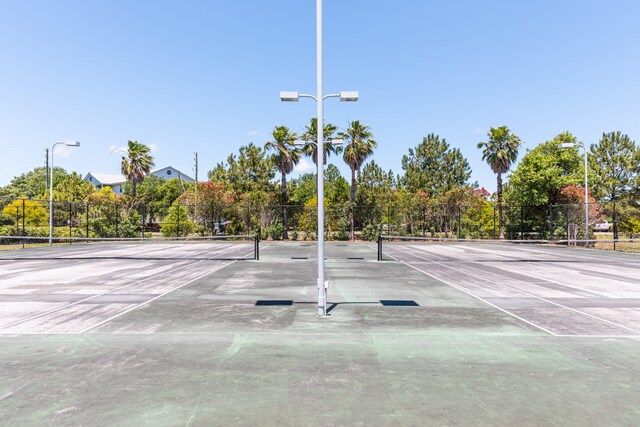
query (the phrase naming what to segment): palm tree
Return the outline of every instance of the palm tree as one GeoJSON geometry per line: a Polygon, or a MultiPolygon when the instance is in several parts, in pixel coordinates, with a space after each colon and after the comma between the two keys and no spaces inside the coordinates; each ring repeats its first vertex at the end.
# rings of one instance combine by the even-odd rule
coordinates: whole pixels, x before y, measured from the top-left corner
{"type": "Polygon", "coordinates": [[[511,133],[507,126],[502,126],[497,128],[491,128],[488,134],[489,140],[485,142],[478,143],[477,147],[482,150],[482,159],[486,161],[494,173],[497,173],[497,197],[498,209],[499,231],[499,238],[504,239],[503,215],[502,206],[502,175],[508,171],[517,158],[518,154],[518,150],[521,144],[520,138],[516,135],[511,133]]]}
{"type": "MultiPolygon", "coordinates": [[[[314,163],[317,165],[317,135],[318,131],[317,124],[317,118],[315,117],[310,119],[310,124],[305,127],[306,131],[302,136],[302,139],[309,142],[303,146],[303,152],[307,155],[311,156],[314,163]]],[[[323,128],[323,136],[326,142],[333,136],[337,129],[337,127],[329,123],[326,123],[323,128]]],[[[327,157],[332,153],[336,153],[337,151],[336,147],[331,144],[320,144],[324,146],[324,151],[323,164],[326,165],[327,157]]]]}
{"type": "Polygon", "coordinates": [[[266,142],[264,148],[268,150],[274,151],[273,157],[277,168],[281,174],[281,200],[283,228],[283,239],[288,240],[288,222],[286,205],[288,201],[287,194],[286,175],[292,172],[295,166],[298,162],[300,158],[300,151],[295,147],[294,142],[297,137],[296,133],[290,131],[290,129],[284,126],[276,126],[272,132],[273,140],[266,142]]]}
{"type": "Polygon", "coordinates": [[[343,159],[350,168],[351,172],[350,205],[350,223],[351,239],[355,240],[353,205],[354,207],[356,188],[356,173],[362,166],[367,158],[372,155],[373,151],[378,144],[372,139],[373,135],[369,127],[359,122],[359,120],[351,121],[345,132],[342,132],[338,135],[344,140],[346,144],[343,149],[343,159]]]}
{"type": "Polygon", "coordinates": [[[150,147],[136,141],[129,140],[128,143],[127,156],[122,156],[121,165],[121,173],[126,176],[127,180],[132,183],[132,193],[133,197],[136,197],[137,184],[143,180],[146,174],[148,174],[154,165],[153,158],[150,154],[150,147]]]}

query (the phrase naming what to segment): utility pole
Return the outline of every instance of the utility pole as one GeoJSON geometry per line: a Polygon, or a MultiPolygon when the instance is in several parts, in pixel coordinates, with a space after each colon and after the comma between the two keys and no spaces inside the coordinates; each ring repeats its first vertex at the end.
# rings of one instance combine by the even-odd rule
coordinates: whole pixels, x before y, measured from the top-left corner
{"type": "Polygon", "coordinates": [[[195,164],[194,168],[195,176],[195,180],[194,193],[197,195],[198,174],[198,153],[196,152],[194,152],[194,164],[195,164]]]}
{"type": "Polygon", "coordinates": [[[46,148],[45,151],[45,163],[46,187],[46,192],[44,193],[48,192],[49,188],[49,148],[46,148]]]}
{"type": "Polygon", "coordinates": [[[197,190],[198,178],[198,153],[196,152],[194,152],[194,159],[195,165],[194,169],[195,173],[195,180],[196,188],[197,190]]]}

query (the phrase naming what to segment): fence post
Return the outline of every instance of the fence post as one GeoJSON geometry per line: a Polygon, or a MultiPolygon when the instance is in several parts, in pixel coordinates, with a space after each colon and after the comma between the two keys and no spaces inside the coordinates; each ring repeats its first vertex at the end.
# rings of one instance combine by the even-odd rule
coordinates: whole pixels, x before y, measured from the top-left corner
{"type": "Polygon", "coordinates": [[[22,235],[24,236],[26,232],[25,227],[25,199],[22,199],[22,235]]]}
{"type": "Polygon", "coordinates": [[[523,206],[520,206],[520,240],[524,240],[524,236],[523,231],[524,233],[523,224],[523,206]]]}
{"type": "Polygon", "coordinates": [[[19,208],[20,207],[16,206],[16,215],[15,219],[16,235],[20,235],[20,223],[19,212],[19,208]]]}
{"type": "Polygon", "coordinates": [[[176,205],[177,209],[177,222],[176,237],[180,237],[180,216],[181,208],[180,210],[181,205],[179,203],[176,205]]]}
{"type": "Polygon", "coordinates": [[[115,224],[116,238],[120,237],[119,236],[118,222],[119,218],[119,214],[118,210],[117,203],[114,203],[115,215],[115,224]]]}
{"type": "MultiPolygon", "coordinates": [[[[69,230],[69,235],[70,239],[71,239],[72,235],[72,202],[68,202],[69,206],[69,216],[68,220],[69,230]]],[[[70,245],[72,242],[72,240],[70,240],[69,241],[70,245]]]]}
{"type": "Polygon", "coordinates": [[[215,235],[214,214],[214,211],[213,206],[214,205],[210,204],[211,222],[211,235],[215,235]]]}
{"type": "Polygon", "coordinates": [[[567,229],[567,246],[570,246],[570,242],[569,219],[569,206],[567,205],[565,205],[565,211],[567,226],[566,231],[567,229]]]}
{"type": "Polygon", "coordinates": [[[553,206],[549,205],[549,218],[548,222],[549,230],[549,236],[550,240],[553,240],[554,234],[553,230],[552,213],[552,207],[553,206]]]}
{"type": "Polygon", "coordinates": [[[461,231],[461,208],[462,207],[458,206],[458,239],[460,239],[462,238],[461,231]]]}
{"type": "Polygon", "coordinates": [[[141,228],[141,237],[144,238],[145,238],[145,231],[146,211],[146,204],[144,203],[142,203],[142,209],[141,228]]]}
{"type": "Polygon", "coordinates": [[[390,206],[387,206],[387,235],[390,235],[390,206]]]}
{"type": "Polygon", "coordinates": [[[613,250],[616,251],[616,241],[618,236],[617,235],[617,210],[616,203],[614,200],[613,205],[613,230],[614,234],[613,235],[614,239],[613,246],[613,250]]]}
{"type": "Polygon", "coordinates": [[[85,224],[86,230],[86,237],[89,238],[89,209],[90,205],[89,202],[86,202],[86,226],[85,224]]]}
{"type": "Polygon", "coordinates": [[[493,209],[493,240],[497,239],[496,238],[496,207],[494,204],[493,209]]]}

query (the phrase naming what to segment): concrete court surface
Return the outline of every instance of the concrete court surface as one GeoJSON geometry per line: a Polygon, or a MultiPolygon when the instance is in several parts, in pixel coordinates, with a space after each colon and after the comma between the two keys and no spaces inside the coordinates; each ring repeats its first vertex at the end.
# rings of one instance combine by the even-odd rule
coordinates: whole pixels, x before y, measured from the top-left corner
{"type": "Polygon", "coordinates": [[[377,262],[375,248],[368,244],[327,243],[330,314],[325,318],[316,317],[315,243],[263,243],[260,261],[150,260],[0,261],[0,425],[75,425],[160,426],[233,425],[423,426],[427,425],[640,426],[640,366],[638,256],[577,249],[535,247],[528,250],[477,245],[457,246],[387,245],[383,262],[377,262]]]}

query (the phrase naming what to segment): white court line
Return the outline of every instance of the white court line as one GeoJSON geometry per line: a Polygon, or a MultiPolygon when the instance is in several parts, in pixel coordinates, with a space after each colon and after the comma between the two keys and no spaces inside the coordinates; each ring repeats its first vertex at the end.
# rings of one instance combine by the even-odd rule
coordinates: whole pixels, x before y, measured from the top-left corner
{"type": "Polygon", "coordinates": [[[111,289],[95,295],[70,303],[64,305],[32,316],[27,318],[18,320],[8,324],[0,325],[0,329],[2,329],[17,325],[31,320],[39,318],[58,311],[108,294],[112,292],[118,291],[132,286],[137,285],[167,274],[168,270],[171,272],[179,271],[189,267],[191,267],[198,263],[204,261],[196,261],[184,266],[171,269],[170,268],[158,273],[140,280],[117,288],[111,289]]]}
{"type": "MultiPolygon", "coordinates": [[[[576,313],[584,315],[620,328],[628,330],[640,335],[640,331],[599,317],[564,305],[544,298],[520,289],[504,284],[495,282],[491,280],[478,276],[466,271],[449,266],[437,261],[430,260],[417,254],[404,251],[398,249],[399,251],[422,259],[426,261],[434,263],[446,268],[462,273],[492,284],[496,284],[516,291],[540,300],[576,313]]],[[[525,276],[536,279],[536,277],[531,275],[523,274],[525,276]]],[[[562,284],[549,280],[549,282],[559,284],[565,286],[562,284]]]]}
{"type": "Polygon", "coordinates": [[[93,329],[111,321],[119,317],[156,300],[172,292],[190,284],[202,278],[219,270],[236,262],[238,260],[235,260],[228,263],[220,266],[216,268],[186,282],[161,294],[154,297],[142,303],[136,305],[120,313],[98,323],[82,330],[75,334],[82,334],[93,329]]]}
{"type": "Polygon", "coordinates": [[[640,335],[588,335],[580,334],[578,335],[557,335],[558,337],[567,338],[616,338],[620,339],[623,338],[628,338],[636,340],[636,339],[640,339],[640,335]]]}
{"type": "Polygon", "coordinates": [[[517,319],[545,332],[550,335],[554,336],[558,336],[557,334],[545,328],[519,316],[488,301],[482,298],[463,288],[453,284],[444,279],[435,276],[419,268],[401,260],[387,253],[388,256],[434,279],[438,281],[454,288],[467,294],[472,297],[477,299],[488,305],[493,307],[517,319]]]}

